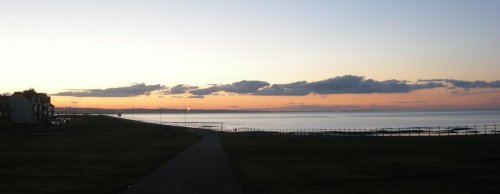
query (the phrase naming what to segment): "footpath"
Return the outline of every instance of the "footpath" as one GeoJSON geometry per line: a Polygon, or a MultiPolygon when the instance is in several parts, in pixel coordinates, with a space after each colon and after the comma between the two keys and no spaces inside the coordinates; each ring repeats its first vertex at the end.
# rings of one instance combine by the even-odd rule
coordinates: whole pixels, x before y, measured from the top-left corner
{"type": "Polygon", "coordinates": [[[173,159],[122,193],[123,194],[175,194],[179,193],[186,194],[238,194],[242,193],[237,180],[234,175],[224,152],[218,136],[211,131],[199,129],[193,129],[192,131],[202,136],[199,141],[181,153],[173,159]]]}

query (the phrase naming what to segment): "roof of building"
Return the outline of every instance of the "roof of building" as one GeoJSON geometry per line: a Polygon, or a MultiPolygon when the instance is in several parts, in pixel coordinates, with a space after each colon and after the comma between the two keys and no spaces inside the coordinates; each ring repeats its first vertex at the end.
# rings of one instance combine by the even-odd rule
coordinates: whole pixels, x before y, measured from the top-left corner
{"type": "Polygon", "coordinates": [[[33,89],[29,89],[21,92],[13,92],[15,93],[11,96],[19,96],[21,95],[33,102],[44,103],[51,103],[51,98],[45,93],[38,93],[33,89]]]}

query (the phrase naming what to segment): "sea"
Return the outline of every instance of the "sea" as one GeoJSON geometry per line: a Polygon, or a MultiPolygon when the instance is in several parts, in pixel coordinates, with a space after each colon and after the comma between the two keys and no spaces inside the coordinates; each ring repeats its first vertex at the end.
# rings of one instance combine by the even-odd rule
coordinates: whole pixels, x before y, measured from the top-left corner
{"type": "Polygon", "coordinates": [[[463,126],[486,125],[500,125],[500,111],[443,111],[419,112],[274,112],[252,113],[193,113],[189,112],[185,114],[172,113],[154,114],[125,114],[121,115],[122,118],[152,123],[170,124],[195,123],[208,123],[210,122],[219,123],[227,129],[248,128],[253,128],[272,131],[276,129],[342,129],[351,128],[355,129],[370,128],[426,127],[446,127],[463,126]]]}

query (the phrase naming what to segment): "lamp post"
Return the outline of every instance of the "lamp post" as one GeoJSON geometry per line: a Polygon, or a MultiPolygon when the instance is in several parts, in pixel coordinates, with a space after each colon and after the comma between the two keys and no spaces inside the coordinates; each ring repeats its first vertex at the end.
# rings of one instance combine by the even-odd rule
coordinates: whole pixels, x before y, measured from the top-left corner
{"type": "Polygon", "coordinates": [[[161,126],[162,122],[162,111],[163,107],[160,107],[160,123],[159,123],[161,126]]]}
{"type": "Polygon", "coordinates": [[[72,107],[73,111],[73,115],[75,115],[75,112],[77,108],[77,103],[79,102],[71,102],[73,105],[73,109],[72,107]]]}
{"type": "Polygon", "coordinates": [[[190,111],[190,107],[188,107],[185,111],[185,127],[187,127],[187,112],[190,111]]]}

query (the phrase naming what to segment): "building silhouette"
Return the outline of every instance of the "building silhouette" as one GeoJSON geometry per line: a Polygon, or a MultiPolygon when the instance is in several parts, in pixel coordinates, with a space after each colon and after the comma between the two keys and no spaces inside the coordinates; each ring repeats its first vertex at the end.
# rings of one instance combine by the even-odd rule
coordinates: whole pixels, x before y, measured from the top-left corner
{"type": "Polygon", "coordinates": [[[30,124],[35,125],[46,124],[53,118],[54,114],[54,105],[51,104],[51,97],[44,93],[37,93],[34,89],[31,89],[20,92],[16,92],[10,96],[0,96],[0,124],[30,124]]]}

